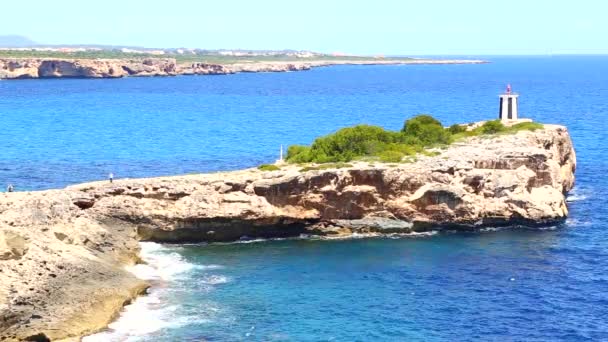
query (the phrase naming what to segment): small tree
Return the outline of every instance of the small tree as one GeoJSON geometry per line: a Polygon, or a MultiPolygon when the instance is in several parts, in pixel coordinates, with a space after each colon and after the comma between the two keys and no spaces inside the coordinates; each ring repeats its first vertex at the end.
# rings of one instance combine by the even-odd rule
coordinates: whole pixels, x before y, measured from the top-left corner
{"type": "Polygon", "coordinates": [[[425,145],[430,145],[439,143],[446,144],[450,142],[450,133],[444,129],[440,121],[428,115],[418,115],[406,121],[402,130],[407,135],[417,138],[425,145]]]}

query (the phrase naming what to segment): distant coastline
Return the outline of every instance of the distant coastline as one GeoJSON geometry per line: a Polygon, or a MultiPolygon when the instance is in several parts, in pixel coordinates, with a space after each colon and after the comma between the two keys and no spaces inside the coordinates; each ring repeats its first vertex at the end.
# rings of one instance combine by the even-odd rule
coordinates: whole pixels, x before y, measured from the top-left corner
{"type": "Polygon", "coordinates": [[[313,68],[338,65],[391,65],[434,64],[481,64],[489,62],[483,60],[469,59],[437,59],[362,57],[352,56],[335,57],[331,56],[319,56],[307,58],[245,58],[217,60],[213,62],[201,61],[186,61],[174,58],[159,58],[155,57],[137,58],[70,58],[66,53],[66,58],[52,57],[26,57],[24,53],[16,57],[3,57],[0,53],[0,79],[64,78],[108,78],[195,75],[222,75],[246,72],[288,72],[309,70],[313,68]]]}

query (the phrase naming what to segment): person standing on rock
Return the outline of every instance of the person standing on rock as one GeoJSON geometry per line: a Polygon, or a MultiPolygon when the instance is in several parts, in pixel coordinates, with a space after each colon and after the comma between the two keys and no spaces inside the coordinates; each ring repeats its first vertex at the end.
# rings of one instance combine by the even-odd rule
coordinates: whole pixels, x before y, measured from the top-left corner
{"type": "Polygon", "coordinates": [[[108,176],[109,180],[110,183],[114,183],[113,182],[114,175],[111,171],[108,176]]]}
{"type": "Polygon", "coordinates": [[[12,184],[8,184],[7,188],[7,192],[13,192],[14,190],[14,186],[12,184]]]}

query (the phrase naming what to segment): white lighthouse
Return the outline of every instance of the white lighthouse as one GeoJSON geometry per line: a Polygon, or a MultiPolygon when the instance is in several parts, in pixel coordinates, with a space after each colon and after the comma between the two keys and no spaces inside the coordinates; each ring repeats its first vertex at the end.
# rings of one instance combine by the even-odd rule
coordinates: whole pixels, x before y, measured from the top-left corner
{"type": "Polygon", "coordinates": [[[499,109],[499,119],[505,121],[518,120],[518,94],[512,92],[510,84],[508,84],[505,93],[499,95],[500,102],[499,109]]]}

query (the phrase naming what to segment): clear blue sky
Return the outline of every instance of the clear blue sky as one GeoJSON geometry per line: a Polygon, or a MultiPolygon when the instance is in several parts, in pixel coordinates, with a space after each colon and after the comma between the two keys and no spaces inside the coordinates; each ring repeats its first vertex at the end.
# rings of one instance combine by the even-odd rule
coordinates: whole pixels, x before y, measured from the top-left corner
{"type": "Polygon", "coordinates": [[[444,1],[434,0],[347,0],[216,0],[212,1],[162,0],[103,0],[95,1],[73,0],[31,0],[26,2],[10,1],[1,3],[0,34],[20,34],[42,43],[85,43],[131,45],[151,47],[243,48],[248,49],[306,49],[327,52],[341,52],[361,54],[427,55],[432,54],[532,54],[559,53],[608,53],[608,0],[513,0],[509,1],[477,0],[444,1]]]}

